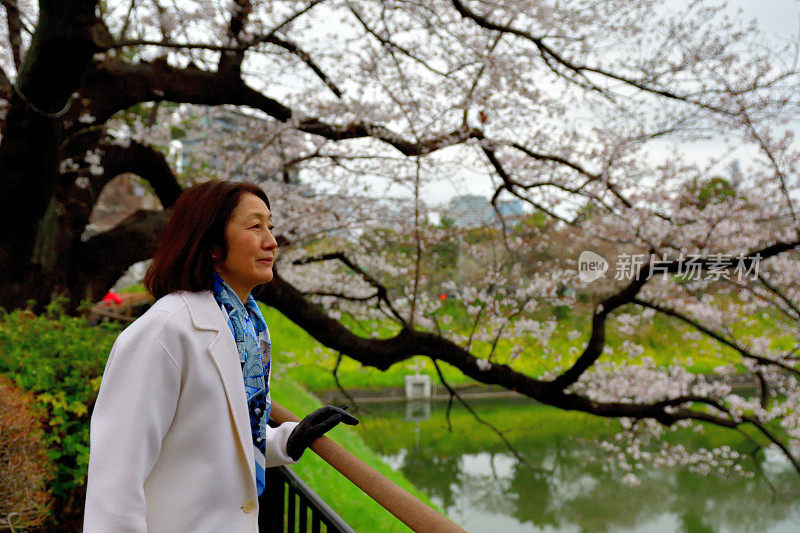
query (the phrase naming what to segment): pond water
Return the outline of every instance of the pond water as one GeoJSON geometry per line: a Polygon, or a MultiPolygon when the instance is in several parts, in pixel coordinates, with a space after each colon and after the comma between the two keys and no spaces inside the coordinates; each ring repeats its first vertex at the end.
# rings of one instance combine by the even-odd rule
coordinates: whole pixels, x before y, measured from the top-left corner
{"type": "Polygon", "coordinates": [[[613,442],[621,422],[560,411],[523,399],[469,401],[476,414],[501,430],[517,453],[513,454],[496,433],[463,408],[454,404],[450,418],[452,431],[448,431],[445,402],[359,404],[360,431],[366,442],[427,495],[456,522],[472,533],[609,531],[614,532],[800,532],[800,478],[785,458],[769,449],[750,456],[753,444],[735,432],[716,428],[671,430],[658,440],[652,453],[663,443],[681,444],[688,450],[710,450],[727,444],[726,455],[742,472],[718,468],[702,473],[686,466],[654,466],[653,461],[634,461],[610,451],[601,441],[613,442]]]}

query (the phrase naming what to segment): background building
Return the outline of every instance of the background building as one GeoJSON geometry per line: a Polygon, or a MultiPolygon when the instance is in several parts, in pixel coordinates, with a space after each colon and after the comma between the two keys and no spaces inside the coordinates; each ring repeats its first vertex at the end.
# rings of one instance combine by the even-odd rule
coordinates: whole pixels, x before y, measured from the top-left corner
{"type": "Polygon", "coordinates": [[[479,195],[468,194],[453,197],[441,213],[441,220],[450,219],[455,226],[464,227],[474,227],[499,223],[497,212],[501,214],[507,224],[511,219],[523,215],[523,205],[521,201],[516,199],[498,201],[496,211],[487,198],[479,195]]]}

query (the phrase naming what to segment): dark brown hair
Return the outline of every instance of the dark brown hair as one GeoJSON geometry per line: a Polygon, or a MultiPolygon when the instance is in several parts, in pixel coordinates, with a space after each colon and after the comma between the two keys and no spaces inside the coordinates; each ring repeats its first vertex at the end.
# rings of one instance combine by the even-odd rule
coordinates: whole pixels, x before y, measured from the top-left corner
{"type": "Polygon", "coordinates": [[[213,286],[213,268],[212,251],[216,246],[223,252],[219,260],[224,260],[228,251],[225,239],[225,228],[241,198],[244,193],[252,193],[264,201],[269,209],[270,205],[266,192],[253,184],[216,180],[212,180],[191,187],[183,192],[173,206],[173,213],[161,236],[159,246],[144,278],[144,286],[157,299],[172,292],[210,290],[213,286]]]}

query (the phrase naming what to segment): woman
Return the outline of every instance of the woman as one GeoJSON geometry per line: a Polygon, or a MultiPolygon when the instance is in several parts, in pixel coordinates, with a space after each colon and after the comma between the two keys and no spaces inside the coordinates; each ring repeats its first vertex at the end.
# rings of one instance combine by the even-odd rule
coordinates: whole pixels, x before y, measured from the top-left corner
{"type": "Polygon", "coordinates": [[[258,285],[271,281],[277,243],[273,235],[269,202],[265,193],[254,185],[212,180],[186,190],[177,201],[144,283],[157,300],[152,307],[119,335],[109,355],[91,420],[90,445],[84,532],[258,532],[258,498],[264,491],[264,468],[296,462],[312,441],[340,422],[356,424],[357,420],[337,407],[325,406],[298,423],[286,423],[269,428],[270,337],[266,324],[250,292],[258,285]]]}

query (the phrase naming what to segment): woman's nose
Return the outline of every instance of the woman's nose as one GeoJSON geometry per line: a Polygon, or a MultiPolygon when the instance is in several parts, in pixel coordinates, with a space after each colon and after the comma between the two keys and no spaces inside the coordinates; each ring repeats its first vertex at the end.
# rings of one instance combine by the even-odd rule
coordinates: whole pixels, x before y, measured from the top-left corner
{"type": "Polygon", "coordinates": [[[264,248],[268,250],[272,250],[277,248],[277,241],[275,237],[271,231],[268,231],[265,239],[263,244],[264,248]]]}

